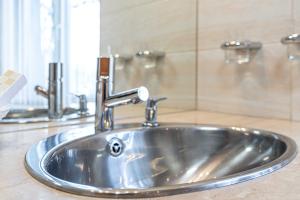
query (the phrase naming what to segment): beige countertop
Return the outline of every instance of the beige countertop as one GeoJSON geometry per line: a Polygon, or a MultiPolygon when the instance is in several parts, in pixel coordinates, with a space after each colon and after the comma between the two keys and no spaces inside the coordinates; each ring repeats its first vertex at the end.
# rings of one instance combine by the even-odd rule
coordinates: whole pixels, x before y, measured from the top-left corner
{"type": "MultiPolygon", "coordinates": [[[[78,196],[55,190],[44,185],[32,178],[26,171],[23,164],[24,156],[29,147],[40,140],[54,134],[75,128],[87,126],[91,126],[91,124],[83,124],[79,125],[58,127],[51,127],[48,129],[39,129],[28,131],[21,131],[2,133],[0,135],[0,199],[45,200],[95,199],[86,197],[78,196]]],[[[194,193],[165,197],[160,199],[181,199],[226,200],[244,199],[249,200],[300,200],[300,160],[298,155],[294,161],[282,169],[276,172],[254,180],[227,187],[194,193]]],[[[264,129],[272,131],[286,135],[292,138],[299,144],[300,138],[300,122],[293,122],[282,120],[257,118],[226,114],[192,111],[173,114],[160,115],[159,120],[163,122],[180,122],[237,126],[264,129]]],[[[132,118],[127,120],[120,120],[117,122],[141,122],[144,118],[132,118]]]]}
{"type": "MultiPolygon", "coordinates": [[[[77,119],[65,121],[54,121],[39,123],[16,124],[10,124],[0,123],[0,135],[3,133],[22,131],[26,131],[34,129],[41,129],[54,127],[71,126],[79,124],[93,124],[94,122],[94,117],[92,116],[93,117],[88,117],[80,119],[77,119]]],[[[127,105],[129,106],[115,108],[115,116],[117,120],[132,118],[135,118],[140,116],[144,116],[145,110],[145,106],[142,104],[138,106],[127,105]]],[[[159,114],[175,113],[181,112],[185,111],[181,109],[168,108],[160,107],[159,110],[159,114]]]]}

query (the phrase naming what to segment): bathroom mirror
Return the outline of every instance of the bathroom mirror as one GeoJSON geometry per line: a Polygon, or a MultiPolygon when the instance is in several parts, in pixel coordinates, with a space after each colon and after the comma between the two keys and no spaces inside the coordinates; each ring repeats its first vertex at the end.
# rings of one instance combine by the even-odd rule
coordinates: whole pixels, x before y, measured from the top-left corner
{"type": "MultiPolygon", "coordinates": [[[[168,99],[160,103],[159,108],[159,113],[178,112],[178,111],[195,109],[196,105],[196,19],[196,9],[193,4],[177,1],[171,4],[169,1],[141,0],[126,1],[122,0],[100,0],[101,11],[100,40],[100,55],[106,55],[110,54],[114,55],[117,62],[115,80],[115,88],[116,92],[137,87],[142,85],[148,87],[151,97],[167,97],[168,99]]],[[[133,112],[138,115],[143,115],[143,111],[144,105],[135,106],[121,108],[121,110],[133,112]]]]}
{"type": "Polygon", "coordinates": [[[89,102],[94,100],[95,86],[95,78],[96,64],[96,60],[99,55],[100,15],[100,0],[41,0],[39,1],[1,1],[0,6],[0,18],[1,22],[0,29],[1,42],[0,47],[1,56],[0,63],[0,71],[3,72],[8,69],[12,69],[23,74],[27,77],[28,81],[27,85],[23,91],[14,99],[13,104],[19,105],[42,106],[46,106],[47,102],[44,98],[37,96],[34,87],[40,85],[46,88],[48,87],[48,64],[54,62],[63,62],[63,77],[64,99],[66,105],[78,101],[73,94],[87,94],[89,102]]]}
{"type": "MultiPolygon", "coordinates": [[[[48,107],[48,102],[47,98],[37,95],[34,89],[37,84],[48,90],[49,63],[58,62],[63,63],[63,102],[64,108],[69,107],[75,108],[79,107],[79,100],[78,95],[85,94],[89,102],[93,102],[95,98],[95,88],[97,57],[99,57],[100,31],[100,0],[55,0],[23,1],[19,0],[17,1],[0,1],[0,73],[4,73],[7,69],[11,69],[25,75],[27,79],[27,84],[11,103],[11,109],[43,109],[48,107]]],[[[0,132],[2,132],[2,127],[9,126],[10,130],[14,129],[15,125],[0,124],[0,132]]],[[[36,123],[34,127],[44,127],[46,123],[36,123]]],[[[30,126],[22,124],[17,129],[27,128],[30,126]]]]}
{"type": "MultiPolygon", "coordinates": [[[[12,102],[12,108],[21,107],[47,107],[47,100],[35,93],[34,86],[39,85],[48,87],[48,64],[52,62],[63,62],[63,93],[65,106],[78,105],[78,99],[75,95],[86,94],[90,103],[95,101],[96,58],[100,55],[114,55],[116,62],[115,90],[120,91],[143,85],[148,88],[152,97],[168,97],[166,101],[160,103],[159,113],[167,113],[195,109],[196,105],[196,22],[195,13],[189,15],[185,13],[196,12],[194,8],[179,1],[173,6],[164,1],[149,1],[95,0],[41,0],[36,2],[30,1],[23,3],[19,1],[1,1],[0,6],[0,35],[1,39],[0,50],[0,73],[8,69],[12,69],[25,75],[28,79],[28,83],[12,102]],[[183,5],[178,7],[178,3],[183,5]]],[[[137,106],[127,106],[116,109],[116,116],[126,117],[131,116],[143,116],[145,104],[141,104],[137,106]]]]}

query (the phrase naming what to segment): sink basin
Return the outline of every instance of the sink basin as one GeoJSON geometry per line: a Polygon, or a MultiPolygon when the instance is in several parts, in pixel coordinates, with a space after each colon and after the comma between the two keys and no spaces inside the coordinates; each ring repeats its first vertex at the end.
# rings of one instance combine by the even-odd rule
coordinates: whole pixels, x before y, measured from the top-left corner
{"type": "Polygon", "coordinates": [[[164,124],[156,128],[143,128],[132,124],[119,126],[116,130],[104,133],[94,134],[94,128],[79,129],[59,134],[48,138],[31,147],[26,156],[25,165],[29,173],[34,177],[47,185],[63,191],[83,195],[101,197],[124,198],[155,197],[203,190],[221,187],[242,182],[268,174],[285,166],[296,156],[297,148],[295,142],[287,137],[272,132],[234,127],[225,127],[191,124],[164,124]]]}
{"type": "MultiPolygon", "coordinates": [[[[26,123],[45,122],[49,122],[54,120],[48,118],[48,109],[44,108],[28,108],[26,109],[14,109],[10,110],[6,117],[1,120],[0,119],[0,123],[6,123],[4,124],[11,123],[26,123]]],[[[55,121],[64,121],[86,117],[89,117],[93,115],[90,113],[80,113],[78,109],[72,108],[65,108],[63,118],[56,120],[55,118],[55,121]]]]}

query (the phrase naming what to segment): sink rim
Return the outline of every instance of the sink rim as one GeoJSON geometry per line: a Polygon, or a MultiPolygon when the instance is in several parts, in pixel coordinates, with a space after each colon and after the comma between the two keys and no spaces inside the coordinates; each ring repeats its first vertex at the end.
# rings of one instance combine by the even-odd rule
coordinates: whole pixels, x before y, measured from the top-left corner
{"type": "MultiPolygon", "coordinates": [[[[72,130],[54,135],[42,140],[30,148],[26,154],[24,162],[27,171],[35,178],[46,185],[65,192],[81,195],[95,197],[122,198],[141,198],[158,197],[212,189],[231,185],[247,181],[262,176],[266,175],[280,169],[290,163],[297,156],[297,146],[295,141],[286,136],[269,131],[258,129],[235,127],[237,126],[225,126],[215,125],[180,123],[162,123],[160,128],[174,127],[197,128],[199,129],[212,128],[216,130],[232,130],[237,128],[253,134],[257,134],[256,131],[261,135],[271,136],[285,143],[287,147],[286,151],[279,157],[274,160],[259,167],[247,170],[220,178],[201,181],[196,182],[158,187],[139,189],[115,189],[99,188],[70,182],[54,177],[45,170],[42,165],[44,159],[61,147],[75,141],[89,136],[94,135],[94,127],[83,128],[72,130]]],[[[107,135],[119,132],[134,130],[145,129],[141,124],[125,124],[117,125],[113,131],[102,133],[103,137],[107,135]]]]}

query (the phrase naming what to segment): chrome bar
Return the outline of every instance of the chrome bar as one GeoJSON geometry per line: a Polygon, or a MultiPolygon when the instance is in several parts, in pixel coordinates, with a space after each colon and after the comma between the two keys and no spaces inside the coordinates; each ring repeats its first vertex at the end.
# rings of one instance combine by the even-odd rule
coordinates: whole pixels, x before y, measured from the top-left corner
{"type": "Polygon", "coordinates": [[[221,45],[221,49],[226,50],[241,50],[245,49],[254,50],[258,50],[262,48],[262,43],[258,42],[254,42],[247,40],[243,41],[233,41],[225,42],[221,45]]]}
{"type": "Polygon", "coordinates": [[[136,54],[137,57],[148,58],[156,58],[154,59],[160,58],[165,56],[165,52],[159,51],[153,51],[146,50],[142,51],[138,51],[136,54]]]}
{"type": "Polygon", "coordinates": [[[300,34],[293,34],[291,35],[290,35],[281,39],[281,43],[284,44],[300,44],[300,34]]]}
{"type": "Polygon", "coordinates": [[[117,54],[113,55],[113,56],[115,60],[115,61],[124,62],[129,62],[133,60],[133,56],[129,55],[124,55],[117,54]]]}

